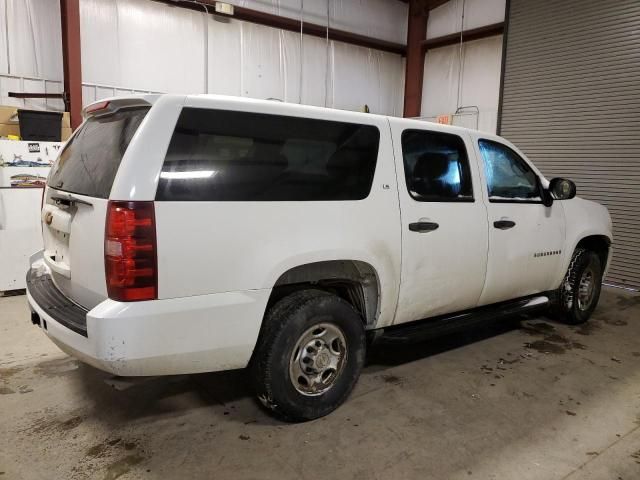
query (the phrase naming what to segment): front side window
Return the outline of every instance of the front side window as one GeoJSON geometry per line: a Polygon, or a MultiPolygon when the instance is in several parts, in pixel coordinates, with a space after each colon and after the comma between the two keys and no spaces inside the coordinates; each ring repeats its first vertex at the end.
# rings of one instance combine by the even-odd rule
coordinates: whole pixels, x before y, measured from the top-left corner
{"type": "Polygon", "coordinates": [[[505,145],[493,141],[481,139],[478,144],[483,158],[489,197],[489,201],[541,201],[540,192],[537,175],[517,153],[505,145]]]}
{"type": "Polygon", "coordinates": [[[402,135],[402,148],[406,183],[410,194],[416,201],[435,201],[442,202],[465,201],[473,201],[472,184],[467,154],[464,142],[459,136],[445,133],[421,130],[405,130],[402,135]]]}
{"type": "Polygon", "coordinates": [[[185,108],[181,113],[171,140],[160,176],[156,199],[170,201],[287,201],[358,200],[366,198],[370,192],[377,159],[379,143],[379,130],[375,126],[304,118],[243,112],[193,108],[185,108]]]}

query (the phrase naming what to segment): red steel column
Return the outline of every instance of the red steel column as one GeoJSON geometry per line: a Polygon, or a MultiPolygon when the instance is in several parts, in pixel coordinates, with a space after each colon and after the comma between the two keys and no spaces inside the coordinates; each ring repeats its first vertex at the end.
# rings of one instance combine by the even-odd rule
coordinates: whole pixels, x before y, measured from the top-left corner
{"type": "Polygon", "coordinates": [[[423,2],[419,0],[410,0],[409,6],[407,44],[404,102],[404,117],[415,117],[420,116],[423,81],[425,50],[421,46],[426,37],[428,10],[423,2]]]}
{"type": "Polygon", "coordinates": [[[70,121],[72,129],[78,128],[82,121],[82,85],[81,62],[80,13],[79,0],[60,0],[61,14],[62,40],[64,83],[65,101],[66,107],[70,113],[70,121]]]}

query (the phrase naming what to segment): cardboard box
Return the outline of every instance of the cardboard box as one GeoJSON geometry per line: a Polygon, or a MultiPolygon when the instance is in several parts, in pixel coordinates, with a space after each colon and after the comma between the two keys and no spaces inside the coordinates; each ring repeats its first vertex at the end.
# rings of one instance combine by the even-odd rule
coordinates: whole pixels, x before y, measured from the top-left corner
{"type": "MultiPolygon", "coordinates": [[[[20,136],[19,125],[17,121],[17,116],[15,117],[15,121],[13,121],[14,117],[17,113],[17,108],[12,106],[0,106],[0,137],[5,137],[12,135],[20,136]]],[[[72,132],[70,125],[70,119],[69,112],[64,112],[63,115],[61,125],[61,140],[66,141],[70,136],[72,132]]]]}

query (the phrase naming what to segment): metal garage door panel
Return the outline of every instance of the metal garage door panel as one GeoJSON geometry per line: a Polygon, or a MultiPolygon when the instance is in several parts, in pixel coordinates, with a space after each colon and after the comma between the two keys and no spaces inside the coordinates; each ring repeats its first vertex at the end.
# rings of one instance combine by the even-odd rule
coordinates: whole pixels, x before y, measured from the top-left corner
{"type": "Polygon", "coordinates": [[[636,0],[510,0],[509,5],[504,64],[503,90],[498,128],[501,135],[518,145],[548,177],[565,176],[576,181],[580,196],[605,204],[610,210],[614,226],[615,253],[607,281],[614,284],[640,289],[640,124],[640,3],[636,0]]]}

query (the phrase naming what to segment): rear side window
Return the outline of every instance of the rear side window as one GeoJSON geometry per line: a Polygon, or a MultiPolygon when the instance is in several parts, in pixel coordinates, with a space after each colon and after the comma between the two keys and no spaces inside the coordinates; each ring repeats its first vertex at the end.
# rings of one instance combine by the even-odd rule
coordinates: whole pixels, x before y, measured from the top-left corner
{"type": "Polygon", "coordinates": [[[168,201],[292,201],[359,200],[368,196],[371,188],[379,147],[379,131],[375,126],[303,118],[221,110],[185,108],[182,112],[171,140],[160,176],[156,199],[168,201]]]}
{"type": "Polygon", "coordinates": [[[52,169],[48,181],[49,186],[69,192],[100,198],[108,198],[117,172],[125,152],[132,138],[148,111],[149,107],[132,109],[124,109],[103,117],[92,117],[88,119],[74,136],[66,145],[52,169]]]}
{"type": "Polygon", "coordinates": [[[464,141],[457,135],[431,131],[417,130],[405,130],[402,134],[402,145],[405,176],[408,189],[410,194],[415,200],[422,201],[450,202],[461,201],[473,201],[472,184],[467,154],[464,141]]]}

